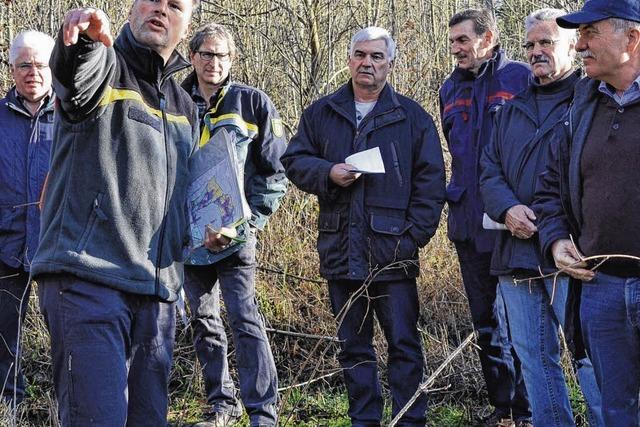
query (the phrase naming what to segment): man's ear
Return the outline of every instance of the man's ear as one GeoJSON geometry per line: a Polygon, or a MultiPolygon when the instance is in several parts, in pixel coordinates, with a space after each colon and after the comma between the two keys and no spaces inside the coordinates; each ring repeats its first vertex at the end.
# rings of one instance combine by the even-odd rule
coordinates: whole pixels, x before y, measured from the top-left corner
{"type": "Polygon", "coordinates": [[[633,28],[629,30],[627,35],[628,39],[627,48],[627,52],[631,54],[632,53],[640,54],[640,30],[637,28],[633,28]]]}
{"type": "Polygon", "coordinates": [[[488,48],[493,47],[495,35],[494,32],[489,29],[482,35],[482,47],[484,48],[488,48]]]}

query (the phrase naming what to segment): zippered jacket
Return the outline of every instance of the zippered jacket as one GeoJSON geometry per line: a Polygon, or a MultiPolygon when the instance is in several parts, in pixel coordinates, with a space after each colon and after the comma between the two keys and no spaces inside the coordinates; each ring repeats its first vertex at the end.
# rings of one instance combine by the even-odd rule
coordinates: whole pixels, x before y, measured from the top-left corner
{"type": "Polygon", "coordinates": [[[372,111],[356,127],[356,115],[352,85],[350,81],[335,92],[317,101],[304,111],[296,134],[292,139],[282,159],[288,178],[303,191],[317,195],[319,201],[318,234],[317,247],[320,259],[320,274],[328,280],[349,279],[393,280],[416,277],[419,271],[418,248],[425,246],[436,231],[444,201],[445,182],[443,158],[439,139],[433,120],[418,103],[395,92],[387,82],[372,111]],[[351,154],[375,147],[379,148],[385,167],[385,174],[363,174],[351,185],[345,188],[336,185],[328,178],[331,168],[351,154]]]}
{"type": "MultiPolygon", "coordinates": [[[[228,78],[216,94],[210,109],[200,108],[209,102],[203,99],[197,89],[197,76],[193,72],[183,81],[182,86],[199,106],[201,134],[200,145],[206,144],[212,134],[220,127],[224,128],[234,137],[239,171],[243,175],[245,196],[251,212],[248,224],[240,225],[239,233],[244,236],[249,232],[249,227],[262,230],[270,217],[278,208],[287,188],[287,180],[280,158],[286,148],[286,139],[280,117],[272,102],[266,94],[258,89],[235,82],[228,78]]],[[[210,264],[241,248],[242,244],[236,244],[223,251],[214,253],[200,247],[189,257],[188,264],[210,264]]]]}
{"type": "MultiPolygon", "coordinates": [[[[526,90],[504,105],[497,115],[490,144],[485,149],[481,160],[482,170],[480,180],[480,186],[486,212],[492,219],[503,223],[507,210],[513,206],[521,204],[531,207],[533,200],[538,176],[546,170],[548,147],[552,140],[557,137],[553,130],[566,112],[573,96],[574,85],[580,79],[581,71],[577,69],[573,74],[560,81],[554,82],[544,87],[546,91],[555,90],[558,95],[557,103],[546,117],[542,119],[538,116],[536,95],[541,89],[534,83],[526,90]]],[[[508,231],[501,231],[498,235],[491,262],[491,273],[495,275],[511,274],[519,270],[537,271],[546,264],[543,261],[537,232],[529,239],[520,239],[511,235],[508,231]]]]}
{"type": "Polygon", "coordinates": [[[547,151],[547,170],[541,175],[536,188],[534,211],[537,217],[542,253],[551,259],[551,245],[557,240],[572,237],[577,244],[582,226],[582,210],[581,201],[582,185],[580,167],[580,159],[586,139],[591,128],[591,124],[598,105],[599,93],[598,89],[599,81],[585,78],[576,84],[573,103],[562,120],[556,127],[557,136],[547,151]]]}
{"type": "Polygon", "coordinates": [[[37,247],[40,227],[40,211],[38,203],[46,175],[49,169],[49,160],[53,134],[54,112],[54,95],[50,96],[48,101],[34,116],[23,106],[14,86],[0,102],[0,188],[0,261],[8,266],[29,271],[32,259],[37,247]]]}
{"type": "Polygon", "coordinates": [[[76,45],[65,47],[60,33],[50,62],[54,78],[54,87],[61,103],[56,122],[50,174],[42,214],[41,242],[32,265],[32,276],[48,273],[69,273],[81,278],[130,293],[156,296],[169,301],[175,300],[182,281],[182,252],[187,233],[186,190],[188,183],[188,161],[196,145],[198,127],[195,107],[187,94],[170,76],[190,64],[175,51],[166,65],[158,53],[136,42],[127,23],[111,49],[82,36],[76,45]]]}
{"type": "Polygon", "coordinates": [[[473,242],[478,252],[491,252],[497,235],[496,231],[482,229],[482,222],[484,208],[479,189],[480,159],[483,150],[490,141],[495,114],[506,102],[528,86],[531,73],[530,68],[524,63],[509,60],[503,51],[496,47],[492,58],[483,64],[477,76],[466,70],[456,68],[444,83],[440,90],[440,109],[443,132],[447,141],[452,159],[451,179],[447,187],[448,217],[448,237],[455,242],[473,242]]]}
{"type": "MultiPolygon", "coordinates": [[[[577,245],[582,225],[581,208],[582,187],[580,167],[581,154],[597,108],[599,96],[599,81],[586,77],[575,85],[574,98],[564,117],[556,126],[554,130],[555,137],[548,146],[546,163],[548,168],[538,178],[532,208],[538,219],[537,226],[542,254],[551,266],[553,262],[551,247],[556,240],[572,238],[577,245]]],[[[585,353],[579,316],[580,306],[581,282],[570,277],[569,292],[565,316],[565,334],[569,348],[576,354],[576,358],[584,357],[585,353]]]]}

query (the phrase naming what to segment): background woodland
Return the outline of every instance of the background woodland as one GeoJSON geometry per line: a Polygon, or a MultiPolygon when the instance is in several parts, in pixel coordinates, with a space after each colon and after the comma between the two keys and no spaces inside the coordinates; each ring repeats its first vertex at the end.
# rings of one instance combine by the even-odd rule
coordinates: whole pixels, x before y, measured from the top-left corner
{"type": "MultiPolygon", "coordinates": [[[[398,43],[398,55],[390,80],[395,89],[417,100],[439,122],[438,89],[455,64],[448,52],[448,20],[452,14],[467,7],[484,6],[493,9],[499,21],[502,45],[513,58],[523,59],[523,18],[530,12],[541,7],[580,8],[581,0],[536,1],[528,0],[481,1],[441,0],[205,0],[193,18],[192,30],[207,22],[219,22],[232,30],[240,53],[232,69],[233,78],[264,90],[273,100],[289,133],[294,134],[302,110],[315,100],[335,90],[349,78],[345,55],[350,37],[358,29],[372,24],[388,28],[398,43]]],[[[316,199],[291,187],[283,204],[259,239],[258,298],[266,321],[280,379],[281,395],[281,424],[291,426],[348,426],[347,403],[336,357],[335,323],[330,312],[325,282],[318,275],[318,260],[315,248],[317,207],[316,199]]],[[[446,208],[437,234],[421,253],[422,269],[418,287],[422,306],[420,327],[424,342],[427,376],[433,374],[472,331],[455,252],[446,237],[446,208]]],[[[478,359],[473,345],[468,345],[435,376],[429,390],[431,426],[470,426],[478,414],[488,411],[478,359]]],[[[0,95],[12,86],[8,68],[8,43],[22,29],[36,29],[55,36],[66,11],[79,6],[96,6],[106,11],[116,33],[126,20],[131,1],[25,0],[0,0],[0,95]]],[[[29,397],[16,414],[5,409],[0,416],[0,426],[55,426],[56,412],[51,380],[48,336],[32,292],[23,338],[23,355],[29,397]]],[[[188,327],[180,324],[176,335],[175,365],[170,386],[171,401],[170,420],[175,427],[194,423],[204,406],[203,390],[188,327]]],[[[579,423],[584,422],[584,403],[574,380],[571,376],[572,401],[579,423]]],[[[376,341],[383,380],[386,363],[384,338],[378,332],[376,341]]],[[[442,138],[445,157],[449,162],[449,153],[442,138]]],[[[180,48],[186,54],[186,42],[180,48]]]]}

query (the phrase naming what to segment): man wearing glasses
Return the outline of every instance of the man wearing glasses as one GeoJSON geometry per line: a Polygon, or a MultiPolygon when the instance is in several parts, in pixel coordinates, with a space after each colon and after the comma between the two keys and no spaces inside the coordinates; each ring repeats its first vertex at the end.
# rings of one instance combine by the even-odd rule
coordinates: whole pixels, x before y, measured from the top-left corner
{"type": "Polygon", "coordinates": [[[276,426],[277,376],[274,361],[255,296],[256,232],[263,229],[270,215],[277,209],[286,189],[284,169],[279,159],[286,147],[283,129],[278,113],[268,96],[259,90],[233,81],[229,74],[236,55],[236,48],[232,35],[222,25],[208,24],[201,27],[189,42],[190,58],[195,70],[182,84],[198,106],[201,130],[200,146],[204,145],[218,129],[225,128],[234,140],[239,167],[243,173],[245,196],[251,211],[251,219],[230,232],[242,237],[234,241],[222,234],[209,233],[204,248],[197,249],[187,260],[185,267],[185,287],[193,318],[192,323],[196,352],[203,370],[208,409],[203,422],[197,423],[195,427],[212,427],[229,425],[242,414],[242,408],[229,373],[227,358],[227,339],[220,313],[220,291],[224,301],[235,344],[241,398],[250,418],[250,426],[276,426]]]}
{"type": "Polygon", "coordinates": [[[559,28],[554,19],[566,13],[557,9],[541,9],[530,14],[525,20],[526,40],[523,46],[534,77],[529,87],[504,106],[497,116],[491,141],[485,149],[481,160],[482,170],[480,185],[486,211],[494,220],[505,224],[508,230],[499,233],[492,256],[491,273],[499,278],[499,289],[505,304],[512,343],[522,363],[522,370],[533,414],[533,424],[537,426],[566,426],[575,425],[561,363],[559,327],[564,326],[568,344],[578,351],[576,363],[578,378],[589,408],[589,426],[601,426],[599,393],[591,363],[582,350],[579,335],[575,336],[571,321],[566,323],[565,305],[568,297],[569,284],[566,276],[544,279],[526,279],[540,276],[539,269],[543,264],[536,224],[536,216],[531,208],[537,176],[544,171],[547,165],[546,153],[556,135],[555,127],[565,113],[573,97],[573,90],[582,73],[573,67],[576,39],[576,31],[559,28]]]}
{"type": "Polygon", "coordinates": [[[48,63],[55,42],[49,35],[35,31],[26,31],[19,34],[11,44],[9,52],[10,69],[15,85],[0,102],[0,189],[0,280],[0,335],[3,341],[0,345],[0,374],[1,394],[6,402],[21,403],[25,392],[23,378],[20,372],[20,331],[28,303],[30,291],[29,273],[31,260],[37,247],[40,225],[40,210],[38,202],[49,166],[49,158],[53,133],[54,98],[51,87],[52,78],[48,63]]]}

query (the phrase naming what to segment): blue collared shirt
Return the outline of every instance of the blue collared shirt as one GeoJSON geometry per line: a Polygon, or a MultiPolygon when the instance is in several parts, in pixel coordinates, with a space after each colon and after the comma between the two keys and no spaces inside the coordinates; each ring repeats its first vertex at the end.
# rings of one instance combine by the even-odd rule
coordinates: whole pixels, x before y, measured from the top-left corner
{"type": "Polygon", "coordinates": [[[627,90],[624,91],[622,95],[618,95],[616,91],[611,86],[604,82],[601,82],[599,86],[599,91],[613,98],[620,106],[624,106],[629,104],[635,101],[640,98],[640,76],[638,76],[627,90]]]}

